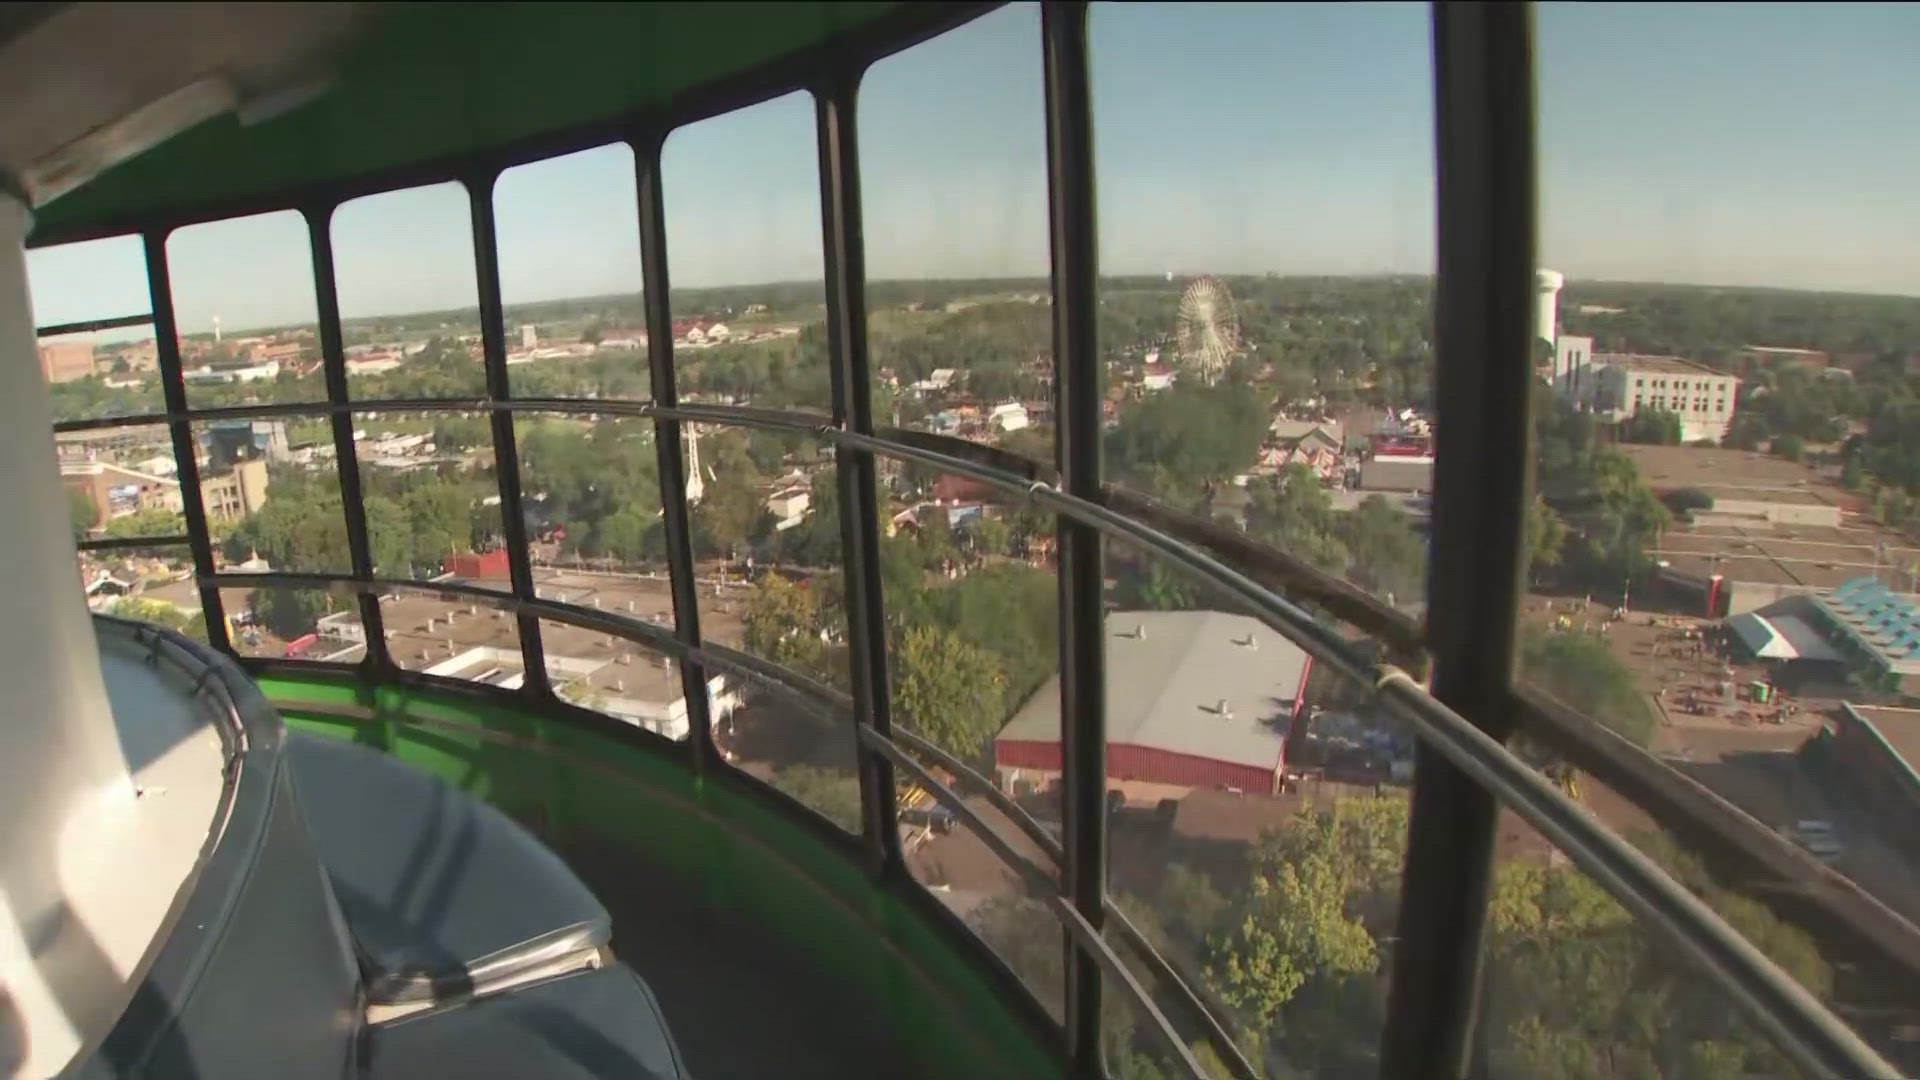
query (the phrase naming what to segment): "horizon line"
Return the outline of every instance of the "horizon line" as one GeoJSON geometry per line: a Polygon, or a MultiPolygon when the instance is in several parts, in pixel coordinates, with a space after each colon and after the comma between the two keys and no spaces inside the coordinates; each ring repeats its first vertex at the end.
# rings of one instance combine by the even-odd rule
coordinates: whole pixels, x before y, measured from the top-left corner
{"type": "MultiPolygon", "coordinates": [[[[1920,301],[1920,294],[1740,284],[1724,284],[1617,278],[1581,278],[1567,275],[1566,286],[1633,286],[1730,292],[1797,293],[1819,296],[1920,301]]],[[[1190,281],[1202,278],[1270,280],[1321,280],[1374,281],[1400,279],[1434,279],[1432,271],[1377,271],[1360,273],[1251,271],[1201,274],[1173,274],[1174,281],[1190,281]]],[[[986,277],[867,278],[867,289],[877,285],[957,283],[1049,283],[1048,275],[986,277]]],[[[678,285],[669,287],[669,294],[797,287],[824,287],[822,279],[785,279],[725,285],[678,285]]],[[[520,300],[503,304],[503,311],[548,304],[645,298],[643,289],[520,300]]],[[[373,313],[340,318],[341,326],[374,320],[479,312],[478,302],[470,306],[373,313]]],[[[242,336],[318,325],[317,321],[272,323],[241,327],[221,327],[222,336],[242,336]]],[[[1097,280],[1139,279],[1165,283],[1168,274],[1126,272],[1100,275],[1097,280]]],[[[179,331],[183,338],[214,333],[211,327],[179,331]]]]}

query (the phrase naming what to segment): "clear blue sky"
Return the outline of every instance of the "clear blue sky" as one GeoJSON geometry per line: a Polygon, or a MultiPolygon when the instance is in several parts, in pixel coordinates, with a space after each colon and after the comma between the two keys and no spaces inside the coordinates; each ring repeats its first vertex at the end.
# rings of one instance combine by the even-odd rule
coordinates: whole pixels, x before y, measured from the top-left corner
{"type": "MultiPolygon", "coordinates": [[[[1538,19],[1543,264],[1582,277],[1920,293],[1920,5],[1544,5],[1538,19]]],[[[1432,270],[1431,42],[1422,4],[1254,5],[1096,4],[1092,26],[1102,259],[1107,273],[1365,273],[1432,270]]],[[[860,124],[869,270],[874,277],[1044,275],[1047,266],[1038,10],[1017,4],[875,66],[861,89],[860,124]]],[[[819,213],[810,101],[796,95],[675,132],[664,157],[672,278],[691,286],[819,277],[819,213]]],[[[508,303],[639,287],[631,155],[617,146],[514,170],[495,192],[508,303]]],[[[343,310],[349,317],[473,304],[464,193],[445,187],[376,197],[342,208],[334,227],[343,310]]],[[[204,330],[216,313],[229,329],[313,318],[303,225],[289,215],[183,231],[170,246],[181,325],[204,330]]],[[[43,324],[145,310],[137,244],[110,241],[33,255],[36,304],[43,324]]]]}

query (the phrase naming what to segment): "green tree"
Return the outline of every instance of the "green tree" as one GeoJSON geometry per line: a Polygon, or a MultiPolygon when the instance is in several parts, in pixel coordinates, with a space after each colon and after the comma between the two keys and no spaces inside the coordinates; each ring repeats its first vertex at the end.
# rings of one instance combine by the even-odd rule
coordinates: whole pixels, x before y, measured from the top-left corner
{"type": "Polygon", "coordinates": [[[107,613],[120,617],[154,623],[182,633],[204,643],[206,639],[204,612],[185,612],[173,604],[159,599],[136,596],[121,597],[107,608],[107,613]]]}
{"type": "Polygon", "coordinates": [[[126,538],[178,535],[184,531],[184,518],[180,512],[162,507],[151,507],[110,519],[106,524],[104,532],[107,537],[126,538]]]}
{"type": "Polygon", "coordinates": [[[1671,514],[1650,489],[1643,485],[1631,459],[1616,451],[1603,449],[1592,454],[1579,491],[1566,496],[1569,505],[1564,514],[1571,531],[1562,545],[1563,558],[1570,570],[1594,586],[1604,589],[1617,585],[1624,589],[1628,578],[1647,573],[1651,564],[1645,553],[1671,523],[1671,514]]]}
{"type": "Polygon", "coordinates": [[[839,499],[836,480],[832,470],[823,470],[811,479],[807,515],[798,525],[775,535],[779,552],[792,561],[809,566],[829,566],[839,563],[840,537],[839,499]]]}
{"type": "Polygon", "coordinates": [[[1205,590],[1185,574],[1169,570],[1157,562],[1142,559],[1117,565],[1114,570],[1116,582],[1113,601],[1123,608],[1147,610],[1192,610],[1203,606],[1205,590]]]}
{"type": "MultiPolygon", "coordinates": [[[[1595,883],[1575,869],[1515,860],[1498,865],[1489,910],[1489,937],[1486,952],[1488,1054],[1491,1074],[1568,1077],[1577,1080],[1723,1080],[1787,1074],[1783,1060],[1736,1016],[1723,994],[1715,993],[1686,959],[1665,948],[1595,883]]],[[[1684,882],[1702,890],[1717,909],[1728,899],[1694,864],[1677,866],[1684,882]]],[[[1796,971],[1816,994],[1827,990],[1824,964],[1817,969],[1796,971]]],[[[1663,861],[1675,852],[1662,840],[1647,849],[1663,861]]],[[[1752,926],[1756,932],[1777,937],[1782,929],[1771,916],[1762,916],[1775,927],[1752,926]]]]}
{"type": "Polygon", "coordinates": [[[1843,459],[1841,482],[1848,490],[1861,491],[1866,487],[1866,471],[1859,454],[1850,446],[1843,459]]]}
{"type": "Polygon", "coordinates": [[[1402,795],[1337,799],[1328,807],[1304,807],[1280,830],[1266,834],[1256,852],[1251,882],[1233,929],[1214,938],[1209,970],[1224,999],[1249,1016],[1270,1024],[1310,979],[1372,973],[1378,962],[1378,951],[1367,920],[1383,921],[1396,889],[1406,827],[1407,803],[1402,795]]]}
{"type": "Polygon", "coordinates": [[[1659,497],[1663,504],[1676,515],[1708,510],[1714,507],[1714,497],[1706,490],[1696,487],[1684,487],[1664,493],[1659,497]]]}
{"type": "Polygon", "coordinates": [[[923,621],[909,625],[935,625],[950,631],[957,639],[997,659],[1000,668],[1005,705],[1011,710],[1029,697],[1054,670],[1057,662],[1057,585],[1051,573],[1021,564],[1003,563],[979,568],[948,584],[924,591],[923,621]]]}
{"type": "Polygon", "coordinates": [[[1150,494],[1163,497],[1177,504],[1224,481],[1252,466],[1269,421],[1263,400],[1250,386],[1230,380],[1214,386],[1183,383],[1146,397],[1128,408],[1107,438],[1106,456],[1116,476],[1150,494]]]}
{"type": "Polygon", "coordinates": [[[1647,747],[1657,724],[1656,713],[1626,665],[1604,639],[1577,632],[1534,632],[1525,635],[1520,648],[1520,667],[1524,681],[1607,726],[1636,745],[1647,747]]]}
{"type": "Polygon", "coordinates": [[[98,510],[92,498],[79,488],[69,487],[66,491],[71,527],[76,536],[85,537],[98,522],[98,510]]]}
{"type": "Polygon", "coordinates": [[[344,572],[350,569],[340,491],[329,477],[312,475],[297,469],[272,469],[272,494],[260,509],[235,525],[222,545],[227,558],[236,562],[258,552],[276,568],[307,572],[344,572]]]}
{"type": "Polygon", "coordinates": [[[862,827],[862,803],[858,778],[851,771],[804,764],[795,764],[776,769],[770,778],[772,784],[849,832],[859,832],[862,827]]]}
{"type": "Polygon", "coordinates": [[[255,590],[251,595],[250,605],[261,623],[275,635],[289,641],[314,632],[317,620],[331,610],[331,600],[326,592],[318,590],[275,587],[255,590]]]}
{"type": "Polygon", "coordinates": [[[1353,583],[1392,602],[1403,603],[1419,597],[1423,588],[1426,565],[1426,545],[1405,513],[1379,495],[1370,495],[1351,512],[1341,515],[1336,532],[1351,558],[1347,576],[1353,583]]]}
{"type": "Polygon", "coordinates": [[[1770,449],[1774,456],[1797,462],[1803,459],[1805,452],[1805,445],[1800,436],[1790,433],[1776,436],[1772,441],[1770,449]]]}
{"type": "Polygon", "coordinates": [[[1330,573],[1344,574],[1353,557],[1337,534],[1335,512],[1327,493],[1307,466],[1297,463],[1286,466],[1277,477],[1257,477],[1249,481],[1246,524],[1249,534],[1330,573]]]}
{"type": "Polygon", "coordinates": [[[412,544],[410,526],[406,513],[397,501],[386,496],[370,495],[363,499],[363,508],[368,525],[369,543],[375,573],[387,576],[402,577],[409,576],[412,544]]]}
{"type": "Polygon", "coordinates": [[[1758,449],[1761,443],[1772,437],[1771,425],[1762,413],[1751,411],[1741,411],[1736,414],[1729,423],[1727,431],[1721,442],[1724,447],[1750,451],[1758,449]]]}
{"type": "Polygon", "coordinates": [[[971,549],[975,558],[982,561],[1006,557],[1010,553],[1012,532],[1007,522],[997,516],[989,516],[984,513],[968,522],[968,533],[971,549]]]}
{"type": "Polygon", "coordinates": [[[902,723],[963,760],[978,755],[1006,720],[1006,673],[998,655],[968,643],[954,633],[935,627],[907,629],[892,653],[895,715],[902,723]]]}
{"type": "Polygon", "coordinates": [[[1562,550],[1567,534],[1565,522],[1537,493],[1530,503],[1527,524],[1527,547],[1530,576],[1537,578],[1543,573],[1559,565],[1562,559],[1562,550]]]}
{"type": "Polygon", "coordinates": [[[638,504],[629,504],[619,508],[601,520],[594,533],[596,545],[602,553],[629,565],[648,561],[651,535],[660,521],[660,514],[653,512],[638,504]]]}
{"type": "Polygon", "coordinates": [[[1618,434],[1622,442],[1675,446],[1682,442],[1682,422],[1678,413],[1659,409],[1641,409],[1620,424],[1618,434]]]}
{"type": "Polygon", "coordinates": [[[471,548],[471,511],[473,500],[461,485],[437,478],[433,481],[416,485],[401,498],[400,507],[408,522],[409,536],[407,560],[415,569],[441,567],[450,554],[471,548]]]}
{"type": "Polygon", "coordinates": [[[746,647],[750,652],[818,679],[834,682],[827,670],[821,607],[813,590],[808,585],[795,583],[779,573],[767,573],[760,578],[746,601],[744,616],[746,647]]]}
{"type": "Polygon", "coordinates": [[[756,526],[765,514],[759,493],[753,482],[737,473],[723,474],[716,472],[716,478],[705,485],[704,495],[692,514],[698,554],[709,557],[730,558],[740,551],[749,539],[759,531],[756,526]]]}

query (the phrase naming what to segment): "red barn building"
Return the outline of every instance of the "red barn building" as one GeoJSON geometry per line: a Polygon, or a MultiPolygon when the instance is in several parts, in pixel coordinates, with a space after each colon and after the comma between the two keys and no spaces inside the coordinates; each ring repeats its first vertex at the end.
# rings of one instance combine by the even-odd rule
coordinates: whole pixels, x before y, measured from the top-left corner
{"type": "MultiPolygon", "coordinates": [[[[1300,709],[1310,663],[1306,653],[1281,635],[1251,617],[1213,611],[1116,611],[1108,614],[1106,629],[1106,727],[1108,780],[1177,789],[1228,788],[1263,794],[1277,793],[1285,768],[1285,744],[1289,727],[1300,709]]],[[[1056,674],[1017,711],[995,740],[995,758],[1002,786],[1045,786],[1061,773],[1060,688],[1056,674]]],[[[1144,799],[1171,793],[1143,787],[1137,794],[1144,799]]]]}

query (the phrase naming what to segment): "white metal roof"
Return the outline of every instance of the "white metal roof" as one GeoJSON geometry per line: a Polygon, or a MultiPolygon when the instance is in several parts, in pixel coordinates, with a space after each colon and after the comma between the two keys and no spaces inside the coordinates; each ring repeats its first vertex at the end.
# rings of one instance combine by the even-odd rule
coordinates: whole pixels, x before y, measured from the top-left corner
{"type": "MultiPolygon", "coordinates": [[[[1238,764],[1273,767],[1280,761],[1287,724],[1307,665],[1307,655],[1284,637],[1251,617],[1215,611],[1114,611],[1106,616],[1106,734],[1109,743],[1142,746],[1238,764]]],[[[1058,675],[1043,684],[1001,731],[999,739],[1056,743],[1060,738],[1058,675]]]]}

